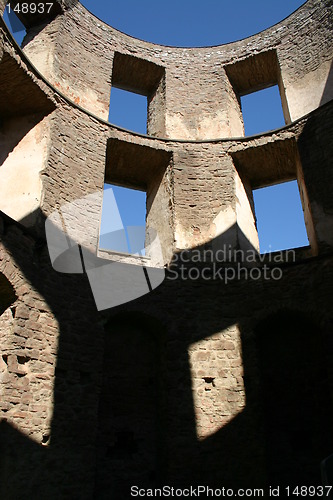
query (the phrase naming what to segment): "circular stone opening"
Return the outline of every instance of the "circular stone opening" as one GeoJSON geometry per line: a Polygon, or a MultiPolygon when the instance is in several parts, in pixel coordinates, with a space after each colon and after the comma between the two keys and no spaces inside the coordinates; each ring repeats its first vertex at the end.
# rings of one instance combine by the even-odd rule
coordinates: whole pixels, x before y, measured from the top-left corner
{"type": "Polygon", "coordinates": [[[283,20],[305,3],[304,0],[290,0],[286,2],[267,2],[267,0],[240,0],[236,2],[223,2],[219,0],[180,0],[169,0],[165,2],[156,2],[156,0],[126,0],[110,3],[103,0],[81,0],[82,4],[92,13],[106,23],[115,28],[134,37],[158,44],[182,47],[194,47],[219,45],[242,39],[257,33],[283,20]]]}

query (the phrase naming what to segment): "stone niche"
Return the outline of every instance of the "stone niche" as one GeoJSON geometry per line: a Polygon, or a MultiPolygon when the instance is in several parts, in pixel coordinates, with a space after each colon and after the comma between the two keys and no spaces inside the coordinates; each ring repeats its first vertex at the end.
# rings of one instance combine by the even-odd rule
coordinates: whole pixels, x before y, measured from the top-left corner
{"type": "MultiPolygon", "coordinates": [[[[106,183],[115,184],[124,187],[138,189],[146,192],[147,196],[146,217],[146,237],[149,236],[149,230],[156,232],[159,238],[163,255],[163,263],[165,264],[172,258],[173,244],[172,199],[172,189],[171,170],[172,154],[165,150],[139,144],[131,143],[113,138],[109,138],[107,146],[105,178],[106,183]]],[[[148,246],[150,241],[145,241],[148,246]]]]}
{"type": "Polygon", "coordinates": [[[26,226],[33,226],[36,222],[42,198],[42,183],[40,173],[46,168],[50,132],[48,116],[55,106],[51,99],[46,95],[40,87],[18,62],[5,52],[0,63],[0,114],[1,118],[0,129],[0,210],[26,226]]]}

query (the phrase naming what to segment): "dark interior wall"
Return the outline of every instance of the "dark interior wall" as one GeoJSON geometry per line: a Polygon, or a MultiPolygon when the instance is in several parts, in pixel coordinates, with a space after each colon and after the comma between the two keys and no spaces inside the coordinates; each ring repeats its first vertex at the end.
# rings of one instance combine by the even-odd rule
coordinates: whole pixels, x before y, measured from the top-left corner
{"type": "Polygon", "coordinates": [[[96,498],[109,498],[111,494],[116,498],[126,491],[129,484],[140,484],[145,485],[158,484],[162,472],[161,467],[163,460],[162,437],[165,431],[163,423],[165,412],[163,397],[164,379],[162,358],[165,340],[161,326],[158,322],[154,322],[144,315],[132,314],[113,318],[105,325],[103,377],[98,416],[97,461],[95,494],[96,498]]]}
{"type": "Polygon", "coordinates": [[[271,477],[283,482],[291,477],[285,466],[292,461],[299,479],[318,481],[318,462],[330,447],[327,428],[332,390],[331,282],[333,274],[332,259],[328,257],[285,267],[280,281],[235,281],[226,285],[217,280],[167,280],[147,296],[114,310],[97,313],[85,276],[56,273],[50,265],[46,248],[23,234],[12,221],[5,220],[1,264],[12,270],[11,278],[18,283],[19,302],[11,321],[13,332],[7,366],[10,376],[3,379],[9,395],[18,391],[22,399],[7,399],[7,423],[2,426],[2,488],[9,499],[17,497],[18,491],[33,492],[37,489],[49,498],[71,498],[76,495],[80,498],[102,498],[111,487],[114,498],[126,498],[129,480],[152,486],[168,481],[174,485],[203,483],[236,487],[265,487],[271,477]],[[207,425],[204,437],[198,438],[198,426],[205,412],[216,422],[212,429],[207,425]],[[282,439],[276,442],[274,428],[283,422],[282,439]],[[202,385],[193,386],[193,376],[202,379],[202,385]],[[290,451],[284,437],[290,438],[295,450],[290,451]],[[296,316],[277,311],[297,310],[296,316]],[[240,390],[245,392],[245,405],[239,397],[240,390]],[[271,446],[267,461],[265,441],[271,446]],[[308,401],[311,407],[304,416],[304,406],[308,401]],[[323,331],[323,356],[319,335],[323,331]],[[33,413],[28,407],[36,397],[33,413]],[[49,341],[54,346],[47,356],[49,341]],[[265,438],[265,421],[269,434],[265,438]],[[195,356],[190,355],[196,345],[195,356]],[[30,360],[22,365],[23,358],[30,360]]]}
{"type": "Polygon", "coordinates": [[[327,354],[330,346],[318,325],[310,321],[301,314],[281,311],[268,319],[256,328],[260,364],[261,380],[263,395],[263,408],[265,424],[266,440],[267,466],[270,483],[284,486],[311,485],[320,484],[321,479],[320,465],[323,459],[329,456],[333,448],[333,436],[330,422],[333,417],[330,381],[327,368],[329,360],[327,354]]]}

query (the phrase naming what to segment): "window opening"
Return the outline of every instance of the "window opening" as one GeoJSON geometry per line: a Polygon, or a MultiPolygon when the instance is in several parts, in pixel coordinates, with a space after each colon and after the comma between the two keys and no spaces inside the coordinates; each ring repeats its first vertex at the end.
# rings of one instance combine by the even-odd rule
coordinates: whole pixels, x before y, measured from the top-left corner
{"type": "Polygon", "coordinates": [[[253,192],[255,209],[259,239],[260,252],[263,253],[300,247],[309,245],[305,224],[303,212],[297,181],[295,180],[254,190],[253,192]]]}
{"type": "Polygon", "coordinates": [[[145,255],[146,208],[146,192],[127,188],[110,184],[104,184],[103,202],[99,245],[100,249],[109,250],[118,252],[145,255]]]}
{"type": "Polygon", "coordinates": [[[9,4],[7,4],[4,13],[3,18],[7,26],[14,38],[17,43],[21,46],[24,38],[26,34],[26,29],[25,27],[9,4]]]}
{"type": "Polygon", "coordinates": [[[147,98],[146,96],[120,89],[112,86],[110,101],[109,122],[127,129],[144,134],[147,134],[147,98]]]}
{"type": "Polygon", "coordinates": [[[248,136],[257,134],[279,128],[285,125],[285,122],[280,94],[278,85],[275,85],[267,88],[241,96],[241,105],[244,123],[245,135],[248,136]]]}

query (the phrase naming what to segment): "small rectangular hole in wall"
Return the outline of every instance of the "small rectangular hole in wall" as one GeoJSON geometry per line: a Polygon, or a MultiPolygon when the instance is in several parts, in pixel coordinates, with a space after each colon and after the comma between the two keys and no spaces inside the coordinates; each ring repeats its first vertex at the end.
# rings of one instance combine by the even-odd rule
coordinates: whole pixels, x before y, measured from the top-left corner
{"type": "Polygon", "coordinates": [[[248,136],[257,134],[282,127],[285,125],[285,121],[283,112],[281,99],[278,85],[275,85],[268,88],[255,92],[241,96],[241,105],[244,123],[245,135],[248,136]]]}
{"type": "Polygon", "coordinates": [[[3,18],[7,26],[14,38],[17,43],[21,46],[23,40],[26,34],[26,28],[17,16],[15,12],[14,12],[7,3],[4,13],[3,18]]]}
{"type": "Polygon", "coordinates": [[[110,99],[109,122],[111,123],[133,131],[145,134],[147,133],[147,98],[146,96],[124,90],[112,86],[110,99]]]}
{"type": "Polygon", "coordinates": [[[305,224],[303,212],[297,181],[286,182],[254,190],[253,192],[255,209],[260,248],[260,252],[263,253],[295,248],[301,247],[309,245],[305,224]]]}
{"type": "Polygon", "coordinates": [[[110,184],[105,184],[104,189],[99,248],[112,251],[130,254],[137,254],[145,255],[146,207],[146,192],[127,188],[110,184]]]}

